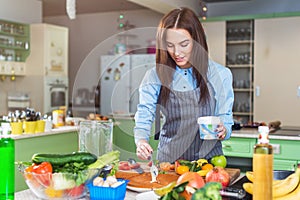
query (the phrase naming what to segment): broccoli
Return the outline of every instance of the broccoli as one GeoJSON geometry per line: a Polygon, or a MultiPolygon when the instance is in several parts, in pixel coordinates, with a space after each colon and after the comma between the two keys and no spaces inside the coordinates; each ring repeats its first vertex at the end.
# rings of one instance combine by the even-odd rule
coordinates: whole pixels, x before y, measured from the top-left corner
{"type": "Polygon", "coordinates": [[[205,193],[206,196],[213,200],[221,200],[222,198],[220,194],[220,191],[215,189],[210,188],[206,188],[205,193]]]}
{"type": "Polygon", "coordinates": [[[205,187],[203,187],[197,190],[196,191],[192,196],[191,200],[197,200],[202,199],[200,200],[205,199],[205,187]]]}
{"type": "Polygon", "coordinates": [[[219,182],[207,182],[205,186],[207,188],[219,190],[223,189],[222,188],[222,184],[219,182]]]}
{"type": "Polygon", "coordinates": [[[223,187],[222,186],[221,183],[217,182],[209,182],[205,184],[205,186],[197,190],[196,191],[193,195],[191,200],[221,200],[222,198],[219,190],[223,187]]]}

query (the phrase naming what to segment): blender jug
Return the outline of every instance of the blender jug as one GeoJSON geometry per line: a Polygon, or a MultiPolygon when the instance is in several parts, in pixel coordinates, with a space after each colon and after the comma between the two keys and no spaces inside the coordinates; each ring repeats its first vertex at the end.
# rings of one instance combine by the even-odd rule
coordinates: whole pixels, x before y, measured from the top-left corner
{"type": "Polygon", "coordinates": [[[98,157],[108,152],[112,151],[112,147],[113,127],[113,122],[111,121],[93,121],[87,120],[89,121],[81,121],[79,127],[80,127],[79,134],[79,151],[89,152],[94,154],[98,157]]]}

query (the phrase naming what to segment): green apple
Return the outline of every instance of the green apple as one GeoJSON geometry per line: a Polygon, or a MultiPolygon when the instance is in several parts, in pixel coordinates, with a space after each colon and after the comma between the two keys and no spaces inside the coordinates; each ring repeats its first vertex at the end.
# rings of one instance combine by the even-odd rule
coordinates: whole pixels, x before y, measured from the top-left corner
{"type": "Polygon", "coordinates": [[[225,156],[223,155],[218,155],[211,158],[211,164],[213,164],[215,166],[219,166],[225,168],[227,164],[227,160],[225,156]]]}

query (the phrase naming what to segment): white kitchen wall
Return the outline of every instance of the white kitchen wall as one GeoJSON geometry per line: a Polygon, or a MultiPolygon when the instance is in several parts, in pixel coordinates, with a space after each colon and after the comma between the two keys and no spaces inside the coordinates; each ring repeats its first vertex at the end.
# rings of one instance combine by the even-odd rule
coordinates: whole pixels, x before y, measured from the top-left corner
{"type": "MultiPolygon", "coordinates": [[[[73,93],[73,88],[84,88],[92,89],[91,87],[96,85],[100,79],[100,73],[99,64],[100,56],[108,53],[113,47],[111,42],[107,42],[109,38],[119,32],[118,28],[118,19],[120,12],[105,12],[103,13],[85,14],[77,15],[75,20],[71,20],[66,16],[47,17],[43,19],[45,23],[50,23],[68,27],[69,29],[69,76],[69,94],[70,100],[75,91],[73,93]],[[74,87],[75,79],[77,85],[74,87]],[[97,46],[98,44],[102,47],[97,46]]],[[[160,20],[163,15],[154,11],[145,9],[141,10],[128,11],[122,12],[127,20],[137,28],[152,27],[156,28],[160,20]]],[[[151,31],[140,31],[138,30],[133,33],[138,35],[137,36],[132,43],[138,44],[143,47],[147,46],[147,40],[155,38],[155,32],[151,31]]]]}
{"type": "Polygon", "coordinates": [[[19,22],[24,23],[37,23],[42,22],[42,1],[34,0],[1,0],[0,13],[0,19],[19,22]]]}

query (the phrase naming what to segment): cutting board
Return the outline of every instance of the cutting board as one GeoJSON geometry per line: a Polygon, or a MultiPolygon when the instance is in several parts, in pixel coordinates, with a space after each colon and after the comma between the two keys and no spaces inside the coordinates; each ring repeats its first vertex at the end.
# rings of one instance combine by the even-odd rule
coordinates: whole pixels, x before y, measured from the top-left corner
{"type": "Polygon", "coordinates": [[[234,168],[225,168],[225,169],[228,173],[230,177],[230,184],[234,182],[240,175],[240,169],[234,168]]]}
{"type": "MultiPolygon", "coordinates": [[[[240,175],[240,169],[234,168],[225,168],[225,169],[228,173],[230,177],[230,184],[234,182],[240,175]]],[[[142,170],[143,168],[145,172],[149,172],[150,170],[150,166],[149,168],[148,163],[143,162],[139,162],[141,166],[142,170]]],[[[134,170],[127,170],[125,171],[122,172],[134,173],[138,173],[134,170]]]]}

